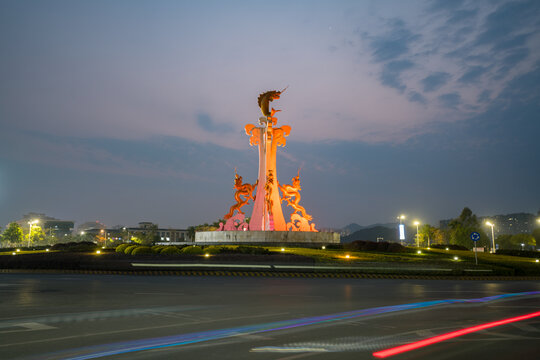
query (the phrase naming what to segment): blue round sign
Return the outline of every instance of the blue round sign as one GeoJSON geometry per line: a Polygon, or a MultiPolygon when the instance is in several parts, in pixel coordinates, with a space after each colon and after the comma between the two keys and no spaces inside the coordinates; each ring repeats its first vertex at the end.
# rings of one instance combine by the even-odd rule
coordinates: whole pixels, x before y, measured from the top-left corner
{"type": "Polygon", "coordinates": [[[471,240],[475,242],[479,240],[480,238],[480,234],[477,232],[472,232],[470,235],[471,240]]]}

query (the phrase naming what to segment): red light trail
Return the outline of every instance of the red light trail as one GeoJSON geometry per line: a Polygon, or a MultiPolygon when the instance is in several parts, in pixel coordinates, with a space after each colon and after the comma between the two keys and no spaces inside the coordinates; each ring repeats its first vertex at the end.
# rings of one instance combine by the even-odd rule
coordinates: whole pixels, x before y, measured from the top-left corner
{"type": "Polygon", "coordinates": [[[520,316],[483,324],[459,330],[436,336],[412,343],[388,349],[372,353],[376,358],[384,358],[402,353],[408,351],[416,349],[440,342],[450,339],[486,329],[532,318],[540,316],[540,311],[520,316]]]}

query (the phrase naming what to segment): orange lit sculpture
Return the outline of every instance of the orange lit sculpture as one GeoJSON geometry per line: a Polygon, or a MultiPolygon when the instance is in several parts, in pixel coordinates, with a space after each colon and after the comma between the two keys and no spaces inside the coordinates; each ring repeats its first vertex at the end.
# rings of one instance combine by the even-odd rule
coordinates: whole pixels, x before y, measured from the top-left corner
{"type": "Polygon", "coordinates": [[[257,183],[253,185],[249,184],[242,184],[242,177],[237,174],[235,169],[235,184],[234,186],[236,190],[235,195],[235,199],[237,203],[230,207],[229,213],[224,216],[224,219],[228,219],[232,217],[235,210],[241,214],[245,214],[241,211],[241,207],[247,204],[250,199],[254,199],[252,194],[257,185],[257,183]],[[244,199],[241,198],[243,195],[244,199]]]}
{"type": "Polygon", "coordinates": [[[260,94],[258,98],[258,104],[263,115],[259,120],[259,126],[248,123],[245,127],[246,134],[250,136],[250,145],[257,145],[259,150],[259,165],[258,180],[254,185],[242,184],[242,178],[236,174],[235,187],[236,191],[235,196],[237,203],[231,207],[229,213],[225,216],[226,224],[220,226],[220,230],[246,230],[243,212],[239,209],[251,199],[254,200],[253,210],[248,230],[255,231],[317,231],[314,224],[309,222],[313,219],[299,203],[300,199],[300,183],[299,174],[292,179],[293,185],[280,185],[277,180],[276,163],[277,146],[286,146],[286,138],[290,133],[291,127],[287,125],[276,127],[277,123],[276,113],[280,111],[270,107],[270,102],[279,98],[286,88],[281,91],[270,91],[260,94]],[[287,201],[288,205],[292,207],[294,211],[291,216],[290,223],[285,221],[281,205],[281,201],[287,201]],[[256,196],[251,195],[256,187],[256,196]],[[284,194],[281,198],[279,190],[284,194]],[[243,201],[239,196],[244,196],[243,201]],[[235,210],[238,214],[234,215],[235,210]]]}

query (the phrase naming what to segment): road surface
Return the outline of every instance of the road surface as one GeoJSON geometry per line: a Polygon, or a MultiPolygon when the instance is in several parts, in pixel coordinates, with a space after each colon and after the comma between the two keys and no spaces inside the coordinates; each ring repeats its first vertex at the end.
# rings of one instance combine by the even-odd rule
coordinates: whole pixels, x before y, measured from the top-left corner
{"type": "MultiPolygon", "coordinates": [[[[469,327],[540,311],[540,283],[533,281],[493,281],[272,278],[244,277],[213,277],[28,274],[1,274],[0,282],[0,359],[261,359],[375,359],[372,353],[469,327]]],[[[540,316],[465,335],[390,357],[397,359],[454,359],[458,358],[531,359],[538,357],[540,340],[540,316]]]]}

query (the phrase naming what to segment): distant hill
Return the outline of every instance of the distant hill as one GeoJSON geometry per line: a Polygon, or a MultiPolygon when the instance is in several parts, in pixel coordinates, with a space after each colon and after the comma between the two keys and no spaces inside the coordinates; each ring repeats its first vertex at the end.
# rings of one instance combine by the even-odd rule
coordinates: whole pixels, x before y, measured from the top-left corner
{"type": "Polygon", "coordinates": [[[364,227],[360,225],[355,223],[352,223],[348,225],[341,229],[341,233],[344,234],[351,234],[355,232],[363,229],[364,227]]]}
{"type": "Polygon", "coordinates": [[[363,226],[356,223],[352,223],[348,225],[341,229],[341,234],[345,235],[346,236],[354,233],[358,231],[363,230],[369,229],[377,227],[384,227],[392,229],[396,229],[396,223],[391,223],[381,224],[379,223],[366,226],[363,226]]]}
{"type": "MultiPolygon", "coordinates": [[[[358,240],[368,241],[372,241],[376,242],[378,238],[383,238],[382,242],[383,241],[392,242],[398,242],[398,232],[396,224],[386,224],[382,225],[374,225],[369,227],[365,227],[349,235],[341,237],[341,243],[347,243],[358,240]],[[391,225],[392,227],[387,226],[391,225]]],[[[410,227],[406,227],[405,231],[407,241],[411,242],[414,238],[416,233],[416,228],[410,227]]]]}
{"type": "Polygon", "coordinates": [[[383,237],[383,241],[392,242],[397,241],[397,228],[390,228],[382,226],[375,226],[373,227],[360,229],[349,235],[341,237],[341,243],[347,243],[358,240],[368,241],[372,241],[376,242],[378,237],[379,238],[383,237]]]}

